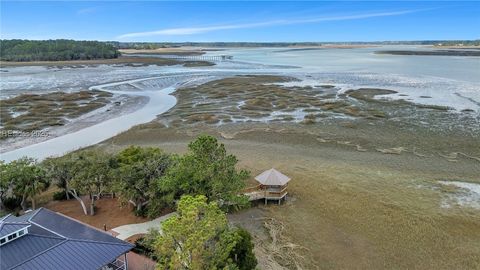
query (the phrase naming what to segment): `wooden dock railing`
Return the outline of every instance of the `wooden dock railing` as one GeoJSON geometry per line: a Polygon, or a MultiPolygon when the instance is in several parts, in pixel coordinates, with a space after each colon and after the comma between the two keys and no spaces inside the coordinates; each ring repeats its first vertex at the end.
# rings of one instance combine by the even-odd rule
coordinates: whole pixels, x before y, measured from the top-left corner
{"type": "Polygon", "coordinates": [[[288,193],[286,188],[276,191],[262,189],[260,185],[257,186],[249,187],[243,190],[243,194],[248,197],[249,197],[250,202],[251,201],[262,199],[275,199],[279,200],[285,197],[288,193]]]}
{"type": "Polygon", "coordinates": [[[199,61],[210,61],[214,62],[221,61],[228,61],[233,60],[233,56],[229,55],[162,55],[162,58],[166,58],[178,60],[199,61]]]}

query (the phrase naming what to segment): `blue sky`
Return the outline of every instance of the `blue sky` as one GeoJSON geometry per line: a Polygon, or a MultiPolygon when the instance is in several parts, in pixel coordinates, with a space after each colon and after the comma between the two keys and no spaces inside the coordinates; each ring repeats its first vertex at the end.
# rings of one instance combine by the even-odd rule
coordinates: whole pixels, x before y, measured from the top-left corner
{"type": "Polygon", "coordinates": [[[19,38],[26,39],[51,39],[62,38],[82,40],[153,41],[164,42],[199,41],[203,42],[226,41],[278,42],[305,41],[371,41],[396,40],[476,39],[480,39],[480,2],[416,1],[309,1],[305,2],[271,1],[256,2],[252,1],[231,2],[221,1],[208,2],[200,1],[150,1],[146,2],[88,1],[54,1],[50,2],[36,1],[1,1],[1,39],[19,38]]]}

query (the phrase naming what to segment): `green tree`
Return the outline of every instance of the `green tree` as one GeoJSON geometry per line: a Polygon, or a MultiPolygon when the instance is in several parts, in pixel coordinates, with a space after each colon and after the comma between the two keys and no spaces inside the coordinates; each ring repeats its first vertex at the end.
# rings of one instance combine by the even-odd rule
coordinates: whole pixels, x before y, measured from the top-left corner
{"type": "Polygon", "coordinates": [[[49,61],[72,60],[85,60],[109,58],[117,58],[120,54],[116,47],[111,43],[92,41],[85,41],[65,40],[61,39],[55,40],[0,40],[0,60],[5,61],[49,61]]]}
{"type": "Polygon", "coordinates": [[[164,180],[160,184],[164,190],[173,193],[173,197],[177,198],[185,194],[195,195],[199,194],[204,195],[211,201],[216,201],[222,205],[244,205],[248,203],[245,197],[239,195],[245,185],[245,181],[249,176],[249,172],[245,170],[237,170],[235,165],[239,162],[234,155],[227,154],[223,144],[219,144],[216,138],[204,135],[199,137],[188,145],[189,152],[180,158],[177,163],[167,174],[164,180]]]}
{"type": "Polygon", "coordinates": [[[62,189],[65,193],[66,200],[70,199],[70,193],[72,192],[69,187],[69,184],[74,177],[75,173],[75,164],[76,160],[74,154],[68,154],[62,157],[54,158],[48,158],[41,163],[42,167],[44,167],[48,178],[58,187],[62,189]]]}
{"type": "Polygon", "coordinates": [[[117,155],[118,169],[118,176],[115,185],[115,191],[119,193],[120,197],[124,200],[132,204],[136,209],[137,214],[143,213],[144,207],[157,197],[156,190],[156,182],[159,178],[163,177],[167,170],[173,162],[171,155],[164,153],[158,148],[147,147],[146,148],[131,146],[122,151],[117,155]]]}
{"type": "MultiPolygon", "coordinates": [[[[71,189],[87,195],[90,200],[90,215],[95,215],[95,202],[101,197],[102,193],[106,191],[110,188],[114,176],[113,169],[115,166],[115,160],[113,155],[97,150],[86,150],[77,154],[77,159],[75,163],[75,173],[74,178],[70,181],[69,185],[71,189]]],[[[79,199],[83,202],[82,207],[84,207],[83,199],[79,199]]],[[[76,193],[74,196],[79,197],[76,193]]],[[[86,213],[85,208],[84,211],[86,213]]]]}
{"type": "Polygon", "coordinates": [[[235,232],[237,235],[237,241],[230,254],[229,258],[238,266],[239,270],[251,270],[255,269],[257,264],[257,260],[255,256],[253,251],[254,247],[250,233],[246,230],[242,228],[238,228],[235,232]]]}
{"type": "Polygon", "coordinates": [[[11,177],[9,177],[10,169],[10,168],[9,164],[5,163],[4,161],[0,161],[0,211],[5,210],[4,201],[7,197],[9,191],[12,185],[11,177]]]}
{"type": "Polygon", "coordinates": [[[60,188],[64,189],[66,194],[66,198],[69,199],[71,195],[79,202],[85,215],[88,215],[87,207],[81,196],[77,188],[81,186],[78,180],[74,181],[77,174],[79,174],[78,170],[79,171],[83,170],[82,165],[79,165],[80,157],[78,153],[72,153],[56,158],[49,158],[42,162],[42,166],[46,169],[47,177],[60,188]]]}
{"type": "Polygon", "coordinates": [[[22,210],[26,211],[27,205],[27,199],[31,201],[33,210],[36,208],[36,196],[47,189],[49,185],[49,181],[47,180],[45,172],[42,167],[39,166],[34,159],[24,157],[20,159],[10,162],[8,172],[6,175],[7,179],[12,185],[12,189],[15,196],[22,198],[21,204],[22,210]]]}
{"type": "Polygon", "coordinates": [[[216,202],[207,203],[207,199],[204,195],[192,196],[187,195],[182,197],[178,203],[177,212],[178,215],[171,217],[162,223],[162,234],[159,235],[155,244],[155,254],[158,259],[158,269],[207,269],[211,270],[220,269],[239,269],[232,258],[232,253],[239,240],[239,235],[236,231],[229,228],[225,213],[219,208],[216,202]]]}

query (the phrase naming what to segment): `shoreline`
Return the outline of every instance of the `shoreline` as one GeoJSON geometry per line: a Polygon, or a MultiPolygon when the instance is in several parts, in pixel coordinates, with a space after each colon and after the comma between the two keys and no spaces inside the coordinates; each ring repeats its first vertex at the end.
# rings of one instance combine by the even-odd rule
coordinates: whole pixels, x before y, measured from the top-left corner
{"type": "MultiPolygon", "coordinates": [[[[148,98],[148,102],[142,107],[132,112],[109,119],[71,133],[24,147],[7,152],[1,153],[1,159],[7,162],[26,156],[32,157],[40,160],[52,156],[58,156],[66,153],[72,151],[99,143],[129,129],[133,126],[140,124],[149,122],[155,118],[157,114],[160,114],[172,108],[176,103],[176,98],[170,95],[174,90],[174,86],[170,86],[158,91],[144,91],[130,94],[130,95],[148,98]]],[[[90,90],[94,89],[118,94],[120,92],[110,91],[104,87],[106,87],[123,84],[132,81],[139,81],[137,80],[130,80],[128,81],[111,83],[90,87],[90,90]]]]}
{"type": "Polygon", "coordinates": [[[146,49],[119,49],[119,52],[126,55],[143,54],[167,55],[186,56],[194,56],[206,54],[202,47],[170,47],[172,48],[168,48],[146,49]]]}
{"type": "Polygon", "coordinates": [[[69,122],[62,126],[57,127],[53,126],[38,130],[39,133],[45,134],[48,136],[38,136],[16,137],[0,141],[0,155],[9,152],[57,138],[58,137],[73,133],[111,119],[135,112],[145,106],[148,102],[148,97],[136,96],[130,96],[122,94],[112,98],[111,103],[106,106],[87,113],[69,121],[69,122]],[[122,103],[118,106],[114,104],[118,102],[122,103]]]}
{"type": "Polygon", "coordinates": [[[8,162],[26,156],[32,157],[41,160],[48,157],[62,155],[81,148],[88,147],[109,139],[138,125],[145,124],[155,120],[157,116],[166,112],[175,106],[177,101],[176,97],[172,94],[178,87],[183,86],[193,85],[204,80],[209,80],[210,76],[206,75],[188,76],[190,75],[173,75],[169,76],[163,76],[147,77],[107,83],[89,87],[88,90],[94,90],[107,92],[119,96],[127,96],[139,101],[139,104],[126,108],[122,112],[114,111],[110,111],[102,117],[97,117],[89,118],[88,115],[94,115],[95,111],[80,117],[80,119],[95,122],[82,125],[80,121],[65,129],[59,129],[68,133],[46,139],[40,138],[32,142],[32,140],[22,140],[17,144],[22,147],[6,152],[0,153],[0,159],[8,162]],[[143,88],[137,85],[146,84],[143,88]],[[153,81],[153,86],[148,83],[153,81]]]}
{"type": "Polygon", "coordinates": [[[474,57],[480,57],[480,50],[473,50],[445,49],[437,49],[432,51],[410,50],[385,50],[377,51],[374,53],[381,55],[383,54],[386,55],[419,56],[451,56],[474,57]]]}
{"type": "Polygon", "coordinates": [[[203,66],[214,65],[214,63],[206,61],[200,61],[178,60],[168,58],[141,56],[137,56],[133,55],[121,56],[117,58],[109,59],[85,60],[57,61],[40,61],[22,62],[0,61],[0,68],[37,66],[54,67],[62,68],[67,67],[80,68],[86,66],[111,65],[122,65],[138,67],[152,65],[163,66],[184,65],[187,67],[203,66]]]}

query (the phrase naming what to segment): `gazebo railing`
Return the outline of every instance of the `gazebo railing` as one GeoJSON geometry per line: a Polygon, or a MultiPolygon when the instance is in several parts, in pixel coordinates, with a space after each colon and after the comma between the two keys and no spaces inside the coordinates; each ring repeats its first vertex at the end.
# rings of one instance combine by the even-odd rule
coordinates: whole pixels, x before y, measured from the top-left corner
{"type": "Polygon", "coordinates": [[[281,199],[287,195],[288,194],[287,189],[286,187],[280,190],[270,190],[267,188],[265,189],[264,190],[260,184],[259,186],[246,188],[243,192],[244,195],[248,196],[250,201],[261,199],[281,199]]]}
{"type": "Polygon", "coordinates": [[[248,187],[243,190],[242,193],[246,194],[247,193],[255,192],[261,190],[261,185],[255,185],[257,186],[248,187]]]}
{"type": "Polygon", "coordinates": [[[286,189],[286,188],[278,192],[274,191],[265,191],[265,197],[268,198],[275,198],[279,199],[284,197],[288,193],[286,189]]]}

